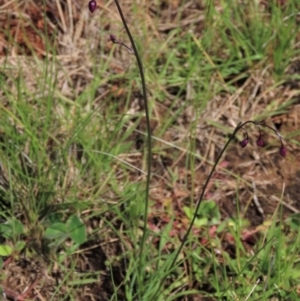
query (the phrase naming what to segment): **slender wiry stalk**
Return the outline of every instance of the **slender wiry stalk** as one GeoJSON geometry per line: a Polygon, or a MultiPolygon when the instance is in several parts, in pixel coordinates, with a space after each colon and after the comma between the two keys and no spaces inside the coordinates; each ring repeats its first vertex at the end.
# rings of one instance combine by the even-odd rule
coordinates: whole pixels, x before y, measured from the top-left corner
{"type": "MultiPolygon", "coordinates": [[[[144,104],[145,108],[146,122],[147,127],[148,159],[146,186],[146,193],[143,228],[143,233],[141,241],[139,256],[138,271],[139,284],[142,284],[143,276],[142,268],[144,260],[144,251],[147,234],[147,221],[149,201],[149,193],[151,173],[152,152],[151,141],[150,116],[148,105],[145,80],[142,62],[141,60],[131,33],[128,27],[118,0],[114,0],[123,23],[124,27],[132,45],[132,49],[122,42],[118,41],[114,35],[110,36],[112,42],[123,45],[131,52],[135,55],[137,62],[141,79],[144,104]]],[[[257,122],[250,120],[243,123],[239,123],[236,127],[218,156],[206,180],[196,206],[195,213],[181,244],[177,250],[170,265],[164,272],[164,276],[160,279],[160,283],[153,299],[155,300],[158,296],[169,272],[175,267],[178,258],[189,237],[198,214],[199,209],[204,197],[207,187],[218,164],[228,146],[235,137],[239,130],[244,130],[247,136],[240,143],[241,147],[246,147],[249,141],[248,133],[245,127],[248,124],[252,124],[259,127],[259,137],[256,142],[258,146],[263,147],[265,144],[262,138],[262,135],[260,127],[264,127],[273,131],[277,136],[281,143],[281,146],[279,152],[281,156],[285,157],[287,152],[283,142],[283,138],[277,130],[261,122],[257,122]]],[[[96,2],[93,0],[89,2],[89,8],[92,13],[96,8],[96,2]]]]}
{"type": "MultiPolygon", "coordinates": [[[[245,128],[246,124],[252,124],[259,127],[260,133],[260,140],[261,138],[261,132],[260,127],[265,127],[273,131],[277,136],[281,143],[280,151],[279,152],[281,156],[286,157],[286,149],[283,143],[283,138],[277,130],[267,125],[262,122],[258,122],[249,120],[238,124],[231,135],[218,156],[206,180],[201,193],[198,199],[194,214],[188,229],[183,239],[181,244],[177,250],[175,255],[169,266],[170,270],[175,267],[176,262],[183,248],[186,243],[191,232],[196,219],[197,218],[199,209],[202,202],[203,201],[207,186],[210,181],[213,174],[219,162],[230,143],[234,140],[236,135],[240,130],[244,130],[246,133],[246,138],[240,143],[242,147],[246,147],[248,143],[248,134],[245,128]]],[[[159,294],[162,286],[167,276],[167,273],[161,281],[155,297],[159,294]]],[[[260,146],[261,142],[257,144],[260,146]]]]}
{"type": "MultiPolygon", "coordinates": [[[[230,137],[218,156],[206,180],[204,185],[200,196],[199,197],[194,214],[188,229],[186,232],[181,244],[180,245],[176,252],[176,254],[173,259],[169,267],[171,269],[170,270],[175,267],[176,262],[184,246],[185,245],[190,234],[196,219],[197,218],[199,209],[202,202],[209,182],[220,160],[231,141],[235,138],[235,136],[237,133],[247,122],[243,124],[238,124],[233,133],[230,137]]],[[[167,273],[161,281],[156,294],[155,299],[160,293],[160,291],[167,276],[167,273]]]]}
{"type": "Polygon", "coordinates": [[[191,232],[193,226],[198,215],[198,212],[201,204],[204,198],[205,193],[209,182],[220,160],[231,141],[235,138],[235,136],[240,129],[248,122],[246,122],[242,124],[238,124],[233,133],[230,137],[218,156],[206,180],[201,193],[198,200],[195,211],[195,214],[194,214],[188,229],[179,248],[178,249],[176,255],[173,260],[170,266],[174,266],[180,253],[188,238],[191,232]]]}
{"type": "Polygon", "coordinates": [[[147,96],[146,85],[143,67],[139,54],[134,41],[131,33],[127,24],[118,0],[114,0],[123,23],[124,27],[129,38],[131,43],[134,54],[136,58],[139,71],[141,79],[143,97],[145,110],[147,130],[147,152],[148,150],[147,163],[148,163],[147,170],[146,184],[145,201],[144,217],[143,226],[143,232],[141,240],[140,249],[140,254],[139,259],[140,257],[139,270],[139,275],[141,275],[142,264],[142,260],[145,244],[147,233],[147,220],[148,216],[149,196],[150,182],[151,174],[152,152],[151,136],[150,119],[150,114],[148,104],[147,96]]]}
{"type": "MultiPolygon", "coordinates": [[[[263,146],[264,144],[260,141],[263,141],[261,137],[261,131],[260,126],[266,127],[274,132],[277,136],[281,143],[280,154],[284,157],[286,154],[286,149],[283,144],[283,139],[279,132],[275,129],[261,122],[257,122],[250,120],[243,123],[239,123],[234,130],[232,134],[218,156],[216,161],[213,166],[207,178],[200,196],[197,203],[194,215],[187,231],[180,246],[177,251],[176,255],[172,261],[171,266],[174,266],[179,255],[181,251],[189,236],[198,214],[199,209],[202,201],[203,201],[206,189],[211,178],[220,160],[231,141],[235,138],[236,134],[242,129],[245,130],[245,126],[248,124],[253,124],[259,127],[260,133],[259,141],[258,146],[263,146]]],[[[248,134],[246,130],[247,136],[242,142],[247,140],[247,144],[248,142],[248,134]]],[[[245,147],[246,146],[244,142],[240,146],[245,147]]]]}

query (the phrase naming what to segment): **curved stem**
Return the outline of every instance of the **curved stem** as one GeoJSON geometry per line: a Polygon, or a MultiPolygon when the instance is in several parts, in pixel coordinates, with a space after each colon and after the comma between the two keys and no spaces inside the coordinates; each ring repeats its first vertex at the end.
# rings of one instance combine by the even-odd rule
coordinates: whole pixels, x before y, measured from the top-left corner
{"type": "Polygon", "coordinates": [[[213,166],[206,180],[200,196],[199,196],[195,212],[192,219],[188,229],[179,248],[178,249],[176,255],[173,260],[171,264],[172,267],[175,263],[179,255],[189,236],[191,232],[193,226],[198,215],[197,213],[198,213],[200,206],[204,198],[205,193],[206,189],[217,166],[220,160],[231,141],[234,139],[236,134],[246,123],[242,124],[238,124],[233,133],[228,140],[218,156],[216,161],[213,166]]]}
{"type": "MultiPolygon", "coordinates": [[[[269,126],[264,124],[264,123],[252,121],[253,120],[249,120],[242,123],[239,123],[234,130],[232,135],[230,137],[218,156],[216,161],[213,166],[207,178],[197,204],[192,220],[187,231],[179,248],[178,249],[176,254],[170,266],[174,266],[179,255],[191,232],[193,226],[197,217],[197,214],[201,204],[204,198],[205,192],[209,182],[220,160],[231,141],[235,138],[236,135],[239,130],[244,128],[245,125],[249,124],[253,124],[257,126],[261,125],[266,127],[275,132],[277,136],[278,136],[283,146],[281,135],[278,132],[278,131],[269,126]]],[[[248,134],[247,132],[247,136],[248,138],[248,134]]]]}
{"type": "MultiPolygon", "coordinates": [[[[123,13],[118,0],[114,0],[121,18],[123,24],[127,34],[130,40],[134,54],[136,58],[141,80],[142,90],[143,97],[145,110],[147,130],[147,147],[148,153],[147,160],[148,164],[147,169],[146,185],[145,200],[145,205],[143,227],[143,234],[142,234],[139,257],[141,259],[143,255],[146,240],[147,228],[148,209],[149,203],[149,194],[151,173],[152,151],[151,137],[150,118],[146,89],[146,84],[145,79],[142,62],[135,44],[134,40],[127,24],[123,13]]],[[[139,275],[141,275],[142,263],[140,259],[139,268],[139,275]]]]}
{"type": "MultiPolygon", "coordinates": [[[[204,185],[200,196],[199,196],[195,212],[189,226],[188,230],[187,230],[183,239],[182,242],[177,250],[176,254],[170,264],[171,269],[175,267],[176,262],[191,232],[196,219],[201,204],[204,198],[205,193],[208,185],[221,158],[226,150],[228,146],[235,137],[238,131],[243,128],[246,124],[250,123],[254,123],[251,121],[246,121],[246,122],[238,124],[231,135],[223,148],[217,158],[206,180],[204,185]]],[[[164,276],[158,288],[157,293],[158,294],[163,284],[165,279],[168,276],[164,276]]]]}

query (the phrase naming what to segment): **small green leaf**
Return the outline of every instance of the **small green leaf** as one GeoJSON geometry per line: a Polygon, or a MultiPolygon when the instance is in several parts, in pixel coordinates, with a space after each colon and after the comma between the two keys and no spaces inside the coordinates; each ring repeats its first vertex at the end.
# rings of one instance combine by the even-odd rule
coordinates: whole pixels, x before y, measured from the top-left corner
{"type": "Polygon", "coordinates": [[[291,227],[291,229],[296,230],[298,230],[300,225],[300,214],[298,213],[294,213],[296,214],[291,214],[285,221],[285,223],[291,227]]]}
{"type": "Polygon", "coordinates": [[[23,234],[23,224],[14,218],[5,224],[0,224],[0,233],[3,237],[7,238],[11,238],[15,235],[18,235],[23,234]]]}
{"type": "Polygon", "coordinates": [[[66,224],[67,230],[69,235],[73,241],[79,244],[81,244],[85,242],[86,240],[86,230],[85,226],[82,221],[81,221],[77,215],[71,215],[67,221],[66,224]]]}
{"type": "Polygon", "coordinates": [[[14,232],[14,235],[19,235],[24,233],[24,229],[23,229],[24,227],[22,223],[18,220],[14,218],[13,218],[10,223],[12,228],[14,232]]]}
{"type": "Polygon", "coordinates": [[[141,202],[139,202],[136,200],[132,200],[132,201],[129,207],[129,216],[131,220],[134,220],[139,219],[142,213],[142,211],[141,202]]]}
{"type": "Polygon", "coordinates": [[[195,224],[194,224],[195,226],[200,228],[200,227],[208,225],[208,219],[206,217],[202,217],[200,218],[196,218],[195,220],[195,224]]]}
{"type": "Polygon", "coordinates": [[[44,236],[47,239],[55,239],[62,238],[64,235],[65,237],[68,231],[66,225],[63,223],[58,222],[53,224],[46,229],[44,236]]]}
{"type": "Polygon", "coordinates": [[[7,256],[11,255],[13,250],[10,246],[6,245],[0,245],[0,256],[7,256]]]}
{"type": "Polygon", "coordinates": [[[194,210],[193,210],[190,208],[186,206],[184,206],[183,209],[188,219],[191,220],[193,218],[194,210]]]}
{"type": "Polygon", "coordinates": [[[63,217],[63,214],[60,212],[51,212],[53,213],[49,213],[49,215],[47,217],[47,221],[52,224],[57,223],[61,221],[62,221],[63,217]]]}
{"type": "Polygon", "coordinates": [[[170,231],[171,231],[174,219],[173,217],[168,224],[163,228],[161,232],[161,236],[159,246],[159,252],[161,253],[164,247],[169,240],[170,242],[170,231]]]}
{"type": "MultiPolygon", "coordinates": [[[[221,219],[221,215],[219,209],[217,205],[214,201],[210,200],[207,201],[205,200],[201,202],[197,215],[197,217],[195,220],[195,226],[200,227],[201,227],[208,224],[213,225],[219,224],[221,219]]],[[[184,206],[183,210],[190,221],[192,219],[195,213],[195,209],[184,206]]]]}
{"type": "Polygon", "coordinates": [[[26,247],[26,242],[23,240],[19,240],[21,241],[17,241],[15,246],[14,247],[15,251],[19,252],[24,249],[25,245],[26,247]]]}
{"type": "Polygon", "coordinates": [[[7,224],[0,224],[0,232],[1,236],[5,237],[6,238],[10,238],[12,236],[12,232],[11,225],[7,224]]]}

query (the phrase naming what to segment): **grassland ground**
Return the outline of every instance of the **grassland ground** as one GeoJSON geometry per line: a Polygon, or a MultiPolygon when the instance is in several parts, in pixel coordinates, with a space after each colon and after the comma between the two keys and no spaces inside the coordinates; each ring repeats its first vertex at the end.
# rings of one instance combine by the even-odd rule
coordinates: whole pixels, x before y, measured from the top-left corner
{"type": "Polygon", "coordinates": [[[88,10],[87,1],[0,0],[0,289],[7,300],[194,300],[299,300],[300,282],[299,268],[300,240],[299,233],[300,141],[299,137],[300,103],[300,6],[297,0],[275,1],[179,1],[175,0],[155,1],[122,1],[121,5],[143,61],[151,114],[152,149],[153,155],[146,247],[143,254],[139,254],[143,225],[147,157],[146,126],[141,83],[134,55],[126,48],[112,43],[110,33],[131,47],[113,1],[97,1],[98,8],[92,15],[88,10]],[[204,183],[220,151],[238,123],[247,120],[262,121],[282,134],[288,154],[284,159],[279,153],[280,142],[273,131],[248,126],[249,145],[242,149],[239,143],[247,133],[240,132],[221,160],[206,191],[193,230],[174,267],[167,266],[182,241],[191,220],[204,183]],[[262,149],[255,144],[260,133],[266,145],[262,149]]]}

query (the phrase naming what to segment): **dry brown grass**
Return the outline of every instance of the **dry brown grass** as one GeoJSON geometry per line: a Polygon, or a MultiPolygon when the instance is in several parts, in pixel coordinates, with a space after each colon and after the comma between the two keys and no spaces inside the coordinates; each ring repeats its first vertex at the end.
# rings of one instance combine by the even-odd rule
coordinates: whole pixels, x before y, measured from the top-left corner
{"type": "MultiPolygon", "coordinates": [[[[149,223],[155,219],[159,220],[155,225],[157,232],[170,220],[170,215],[176,215],[175,235],[182,235],[189,222],[184,214],[182,207],[198,196],[210,168],[226,139],[226,131],[231,130],[240,122],[260,116],[264,118],[268,124],[277,128],[285,135],[299,128],[300,109],[298,101],[286,107],[286,112],[269,117],[270,105],[275,112],[288,101],[299,97],[299,84],[297,80],[286,83],[276,82],[272,76],[272,64],[261,62],[244,72],[248,74],[245,80],[237,80],[241,75],[224,78],[217,70],[208,82],[214,92],[203,112],[196,111],[192,103],[186,105],[193,97],[193,89],[188,82],[180,99],[172,91],[179,88],[169,83],[157,82],[149,74],[148,87],[152,110],[152,129],[154,136],[154,149],[153,174],[150,193],[155,204],[149,216],[149,223]],[[189,143],[192,138],[196,139],[195,171],[191,172],[186,163],[191,157],[189,143]],[[169,120],[180,107],[184,108],[176,119],[161,136],[157,136],[165,120],[169,120]],[[157,91],[165,92],[163,101],[156,99],[157,91]],[[234,82],[235,91],[228,89],[228,81],[234,82]],[[169,209],[168,216],[161,216],[161,209],[169,209]],[[191,124],[195,124],[196,129],[191,135],[191,124]],[[169,110],[175,98],[176,102],[173,110],[169,110]],[[178,176],[173,182],[172,173],[178,176]]],[[[127,43],[127,38],[113,1],[97,1],[99,8],[93,16],[87,11],[87,1],[48,1],[0,1],[0,64],[5,66],[5,80],[12,85],[11,93],[18,93],[13,84],[20,71],[26,79],[26,89],[33,93],[41,93],[37,78],[42,78],[45,71],[44,62],[55,58],[52,72],[57,75],[54,96],[68,104],[71,114],[75,115],[79,106],[74,100],[84,92],[95,76],[95,68],[103,70],[93,103],[83,103],[87,111],[97,108],[99,115],[105,115],[105,98],[110,97],[120,104],[118,113],[134,116],[138,113],[143,114],[143,109],[138,82],[133,83],[129,110],[125,105],[128,89],[126,75],[129,69],[134,69],[135,59],[125,48],[113,45],[108,38],[109,33],[117,34],[119,39],[127,43]],[[123,79],[111,80],[112,74],[125,75],[123,79]],[[48,31],[47,35],[48,47],[43,33],[46,26],[48,31]],[[103,63],[108,63],[108,68],[100,69],[103,63]],[[113,58],[108,57],[114,46],[113,58]]],[[[278,200],[283,188],[288,194],[285,213],[296,212],[300,209],[297,199],[295,182],[299,181],[299,168],[294,164],[300,160],[296,145],[288,145],[289,157],[283,162],[280,158],[276,141],[271,149],[262,150],[253,145],[244,150],[240,149],[238,144],[232,146],[223,160],[206,193],[206,199],[214,199],[219,204],[224,217],[236,215],[236,194],[239,190],[241,214],[248,218],[253,228],[271,217],[278,205],[278,200]],[[254,192],[251,185],[258,179],[256,193],[263,211],[262,217],[252,201],[254,192]],[[236,177],[241,176],[243,180],[237,181],[236,177]]],[[[188,31],[193,32],[195,39],[201,37],[205,29],[205,5],[200,1],[187,1],[184,5],[178,0],[162,1],[159,6],[150,1],[140,1],[137,6],[132,1],[126,0],[121,3],[137,43],[142,45],[142,55],[145,67],[153,61],[165,60],[173,45],[171,30],[180,29],[180,36],[186,35],[188,31]]],[[[56,264],[52,265],[50,271],[43,265],[41,273],[33,275],[37,270],[34,265],[21,258],[5,265],[4,270],[5,278],[2,287],[8,297],[20,300],[24,297],[34,300],[47,300],[67,274],[56,264]],[[28,286],[35,284],[31,292],[27,292],[28,286]]],[[[104,261],[123,252],[121,242],[107,237],[107,241],[91,241],[82,247],[82,252],[73,257],[77,267],[101,273],[101,280],[93,284],[76,287],[75,300],[108,300],[113,290],[108,267],[104,265],[104,261]]],[[[145,125],[143,117],[135,132],[128,138],[134,140],[135,148],[132,153],[120,154],[120,158],[144,171],[143,151],[138,141],[143,140],[145,125]]],[[[117,280],[116,285],[122,285],[124,268],[120,265],[113,273],[117,280]]],[[[145,178],[143,174],[135,170],[128,174],[132,182],[138,182],[145,178]]],[[[65,121],[54,136],[64,136],[72,125],[65,121]]],[[[88,222],[89,231],[104,227],[96,217],[88,222]]],[[[58,103],[53,112],[63,118],[65,108],[58,103]]],[[[123,186],[124,172],[116,167],[116,178],[123,186]]],[[[296,59],[286,72],[298,72],[296,59]]],[[[199,47],[198,51],[204,51],[208,64],[213,64],[209,53],[199,47]]],[[[114,204],[118,200],[115,193],[107,194],[114,204]]],[[[63,284],[56,300],[60,300],[65,292],[63,284]]],[[[276,139],[267,133],[264,137],[271,143],[276,139]]],[[[1,91],[1,102],[5,107],[6,95],[1,91]]],[[[69,184],[72,177],[76,177],[76,171],[72,174],[70,162],[69,184]]],[[[250,130],[254,142],[257,133],[250,130]]],[[[29,98],[28,102],[35,102],[29,98]]]]}

